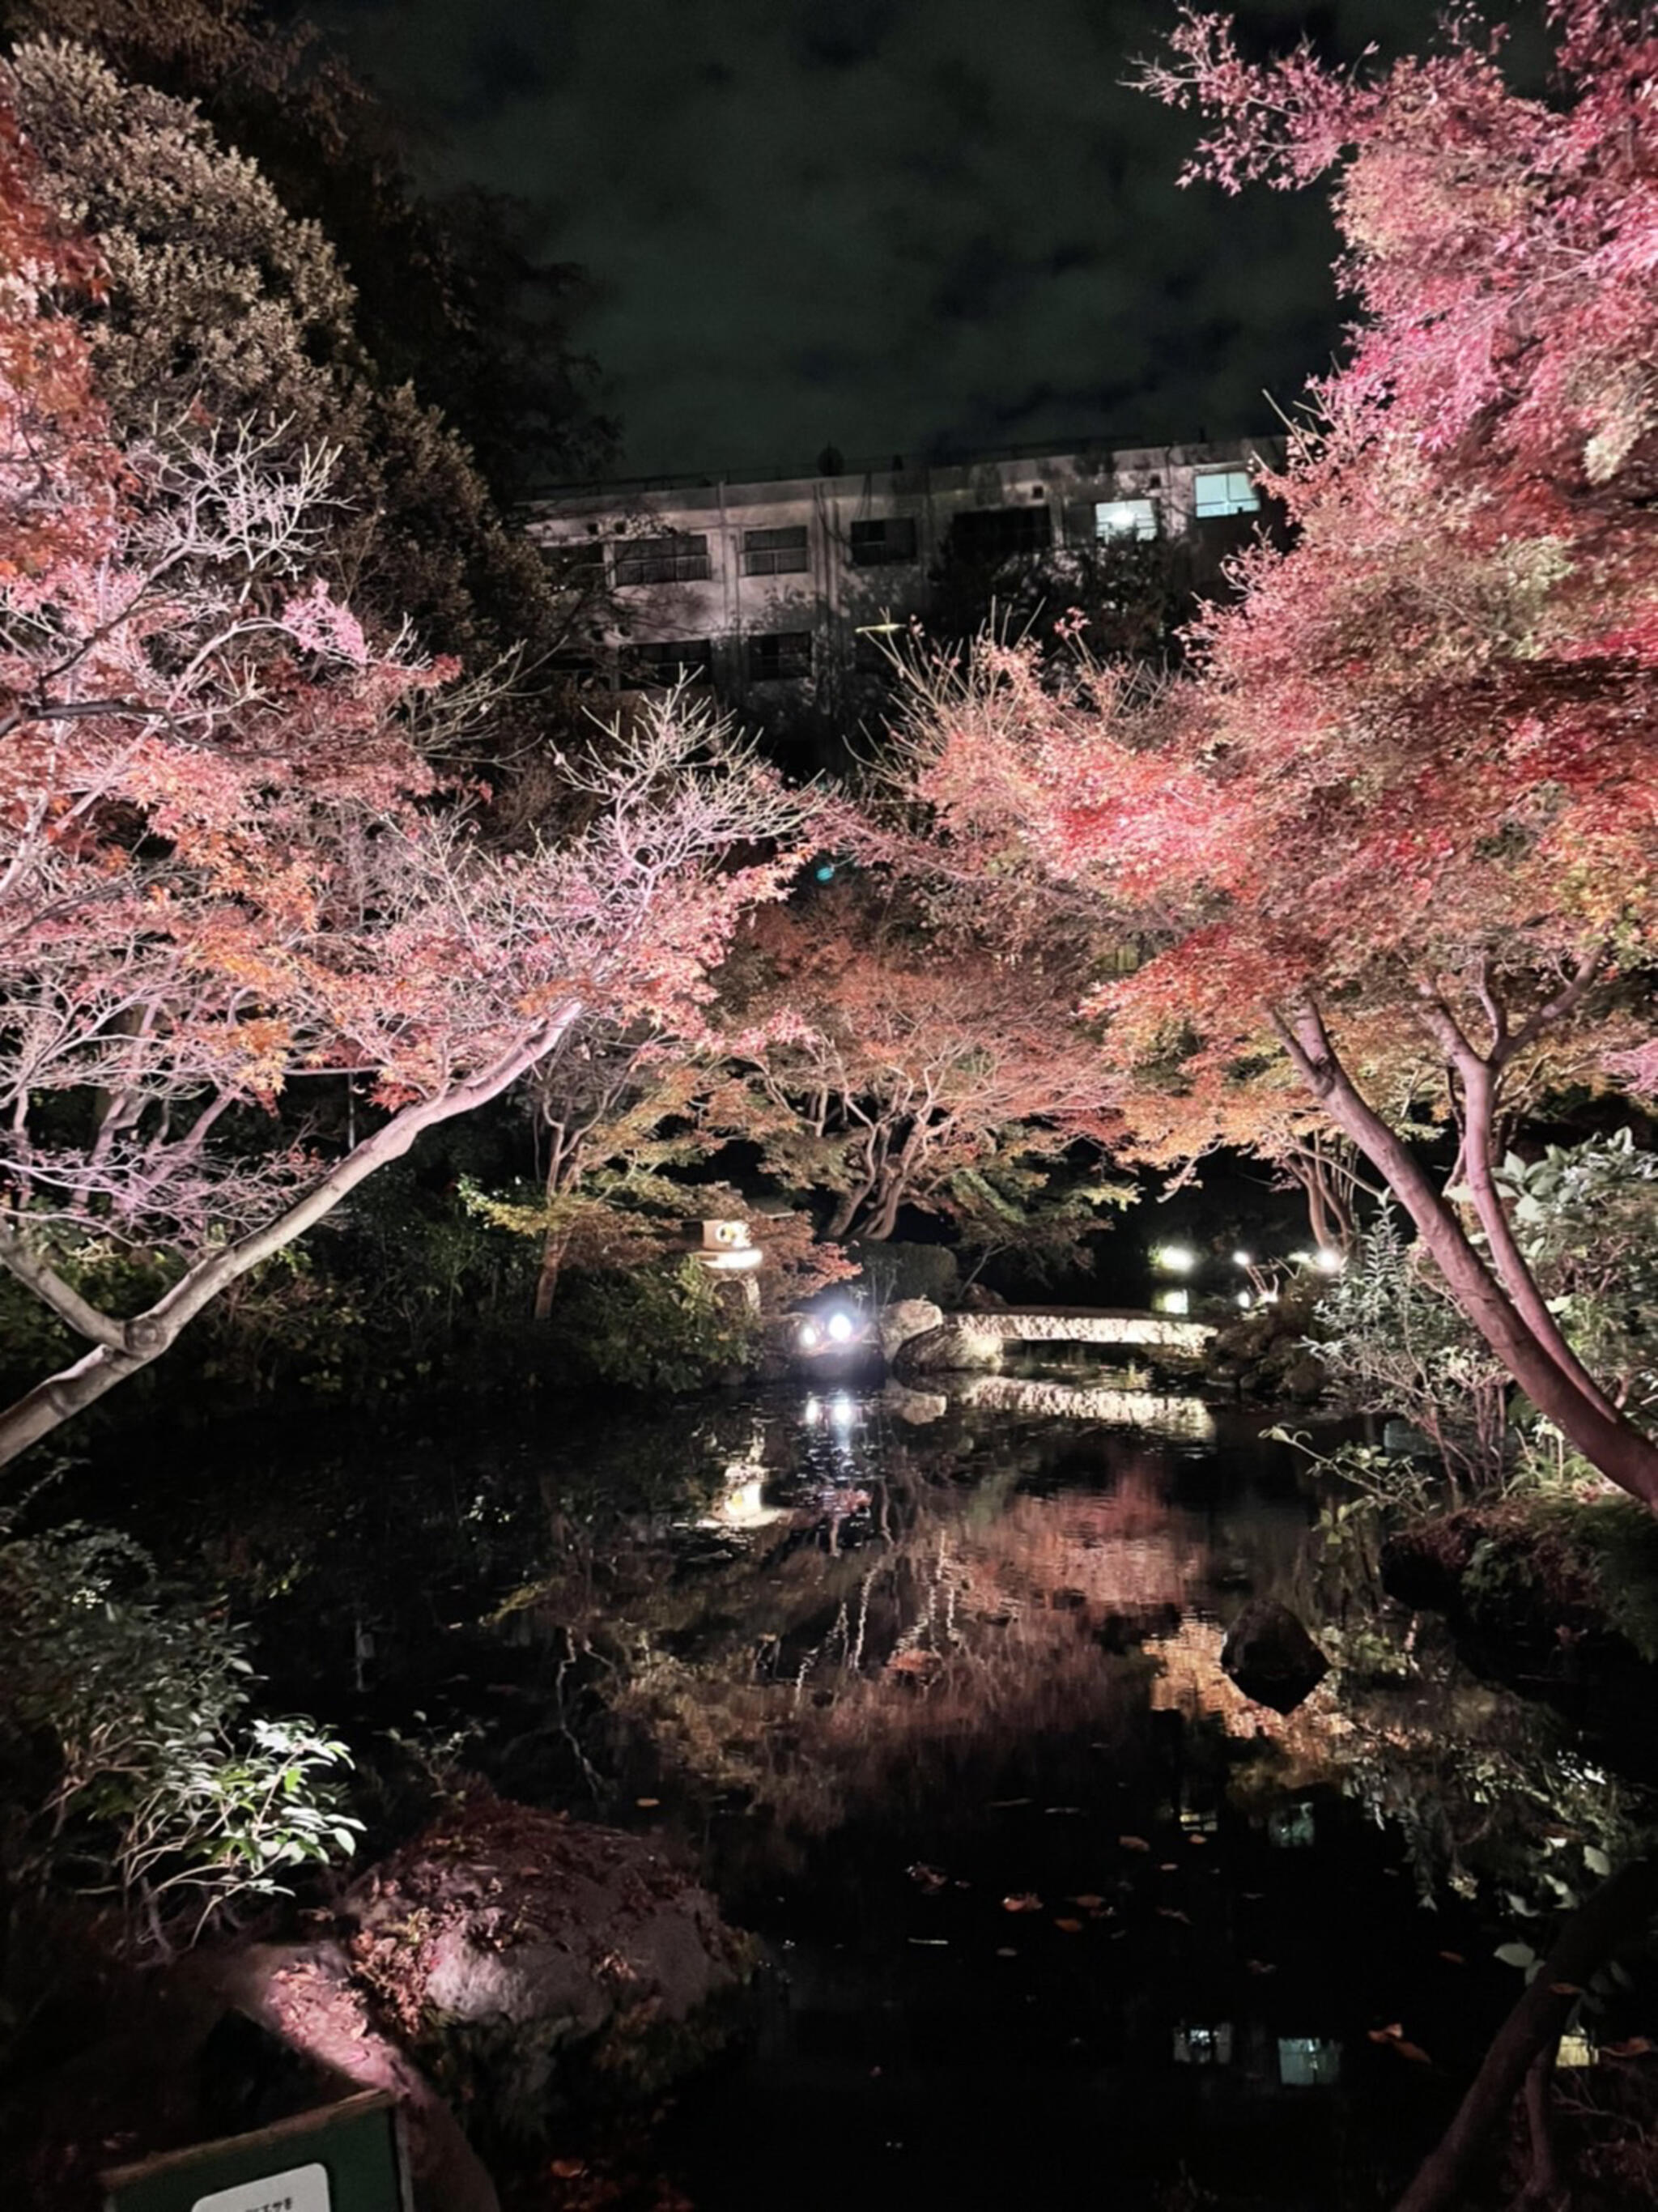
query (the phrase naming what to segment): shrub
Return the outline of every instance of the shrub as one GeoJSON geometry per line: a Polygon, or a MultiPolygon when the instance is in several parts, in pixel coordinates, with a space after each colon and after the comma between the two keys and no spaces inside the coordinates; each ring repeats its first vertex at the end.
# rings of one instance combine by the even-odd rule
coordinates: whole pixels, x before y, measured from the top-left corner
{"type": "Polygon", "coordinates": [[[122,1534],[76,1524],[30,1538],[0,1526],[0,1744],[18,1808],[4,1842],[9,1878],[36,1887],[62,1881],[120,1898],[131,1939],[167,1949],[194,1941],[209,1921],[245,1899],[283,1894],[292,1869],[351,1856],[362,1825],[344,1810],[340,1784],[349,1754],[303,1717],[261,1717],[248,1711],[253,1680],[239,1630],[164,1591],[150,1556],[122,1534]]]}

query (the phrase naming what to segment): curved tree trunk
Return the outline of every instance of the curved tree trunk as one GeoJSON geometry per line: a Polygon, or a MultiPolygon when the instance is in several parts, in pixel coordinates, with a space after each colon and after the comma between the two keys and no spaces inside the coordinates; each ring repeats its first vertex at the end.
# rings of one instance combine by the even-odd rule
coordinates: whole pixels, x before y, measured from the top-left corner
{"type": "Polygon", "coordinates": [[[1401,1139],[1364,1100],[1342,1066],[1316,1010],[1306,1009],[1278,1030],[1296,1066],[1332,1119],[1380,1172],[1406,1209],[1459,1307],[1531,1401],[1600,1473],[1653,1510],[1658,1510],[1658,1446],[1592,1389],[1580,1384],[1544,1346],[1468,1238],[1452,1209],[1401,1139]]]}
{"type": "Polygon", "coordinates": [[[0,1260],[82,1334],[94,1339],[93,1348],[73,1364],[36,1385],[0,1415],[0,1466],[5,1465],[167,1351],[187,1326],[230,1285],[325,1218],[373,1173],[406,1153],[422,1131],[459,1116],[498,1096],[552,1048],[580,1008],[574,1004],[537,1026],[492,1067],[434,1098],[410,1104],[360,1143],[280,1216],[197,1262],[143,1314],[120,1322],[96,1312],[53,1278],[16,1240],[0,1235],[0,1260]]]}
{"type": "MultiPolygon", "coordinates": [[[[1394,2212],[1452,2212],[1467,2203],[1471,2170],[1490,2130],[1508,2113],[1534,2063],[1557,2045],[1579,1990],[1606,1960],[1643,1932],[1658,1907],[1658,1860],[1648,1858],[1620,1869],[1568,1918],[1549,1954],[1499,2031],[1442,2140],[1423,2164],[1394,2212]]],[[[1533,2091],[1528,2117],[1537,2124],[1537,2095],[1533,2091]]]]}

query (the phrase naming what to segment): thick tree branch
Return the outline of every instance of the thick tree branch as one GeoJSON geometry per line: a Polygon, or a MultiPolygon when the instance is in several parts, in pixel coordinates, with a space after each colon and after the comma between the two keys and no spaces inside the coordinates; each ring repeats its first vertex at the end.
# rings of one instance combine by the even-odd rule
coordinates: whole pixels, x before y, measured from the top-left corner
{"type": "Polygon", "coordinates": [[[1658,1861],[1647,1857],[1620,1869],[1568,1918],[1546,1959],[1502,2026],[1443,2139],[1425,2160],[1394,2212],[1447,2212],[1467,2203],[1471,2170],[1489,2130],[1508,2112],[1538,2054],[1557,2044],[1580,1990],[1610,1956],[1643,1933],[1658,1908],[1658,1861]]]}
{"type": "Polygon", "coordinates": [[[0,1226],[0,1263],[78,1334],[93,1343],[113,1350],[124,1350],[126,1344],[125,1325],[101,1312],[77,1292],[9,1226],[0,1226]]]}

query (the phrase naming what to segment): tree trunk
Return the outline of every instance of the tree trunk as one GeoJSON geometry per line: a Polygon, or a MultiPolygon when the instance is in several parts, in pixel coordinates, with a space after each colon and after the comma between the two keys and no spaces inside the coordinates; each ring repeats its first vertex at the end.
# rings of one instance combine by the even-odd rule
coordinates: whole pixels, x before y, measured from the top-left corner
{"type": "Polygon", "coordinates": [[[1576,1997],[1558,1984],[1576,1991],[1615,1951],[1641,1935],[1658,1909],[1658,1860],[1643,1858],[1619,1870],[1567,1919],[1552,1948],[1499,2031],[1442,2140],[1426,2159],[1394,2212],[1450,2212],[1467,2203],[1471,2167],[1490,2129],[1507,2114],[1538,2055],[1556,2045],[1576,1997]]]}
{"type": "Polygon", "coordinates": [[[1364,1101],[1340,1063],[1317,1012],[1309,1009],[1279,1029],[1292,1060],[1331,1118],[1379,1171],[1406,1209],[1459,1307],[1527,1396],[1600,1473],[1653,1510],[1658,1510],[1658,1447],[1634,1425],[1577,1382],[1546,1350],[1466,1235],[1453,1211],[1402,1139],[1364,1101]]]}
{"type": "Polygon", "coordinates": [[[282,1215],[198,1262],[143,1313],[124,1322],[109,1322],[94,1347],[72,1364],[33,1387],[0,1415],[0,1466],[4,1466],[165,1352],[193,1320],[228,1287],[265,1259],[294,1242],[381,1167],[404,1155],[422,1130],[445,1122],[495,1098],[550,1050],[580,1009],[574,1005],[537,1026],[523,1042],[489,1068],[437,1097],[408,1105],[358,1145],[282,1215]]]}
{"type": "Polygon", "coordinates": [[[1619,1410],[1585,1370],[1564,1336],[1520,1249],[1495,1181],[1491,1163],[1494,1139],[1496,1084],[1490,1069],[1477,1060],[1461,1068],[1467,1127],[1464,1143],[1464,1170],[1475,1214],[1486,1237],[1497,1272],[1518,1313],[1546,1353],[1606,1416],[1617,1419],[1619,1410]]]}

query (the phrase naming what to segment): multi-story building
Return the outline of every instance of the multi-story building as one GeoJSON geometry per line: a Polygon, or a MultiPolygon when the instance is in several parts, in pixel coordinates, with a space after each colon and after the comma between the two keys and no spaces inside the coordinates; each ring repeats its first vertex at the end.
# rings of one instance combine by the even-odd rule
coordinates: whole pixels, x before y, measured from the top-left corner
{"type": "Polygon", "coordinates": [[[641,689],[683,679],[711,682],[724,697],[762,711],[809,689],[821,696],[890,667],[883,643],[913,617],[924,617],[947,561],[990,572],[1020,557],[1079,551],[1113,540],[1181,540],[1198,588],[1260,520],[1254,457],[1279,453],[1278,441],[1018,453],[930,467],[849,465],[826,453],[819,475],[741,481],[680,478],[565,487],[528,507],[525,524],[566,586],[584,596],[591,616],[570,667],[604,688],[641,689]]]}

